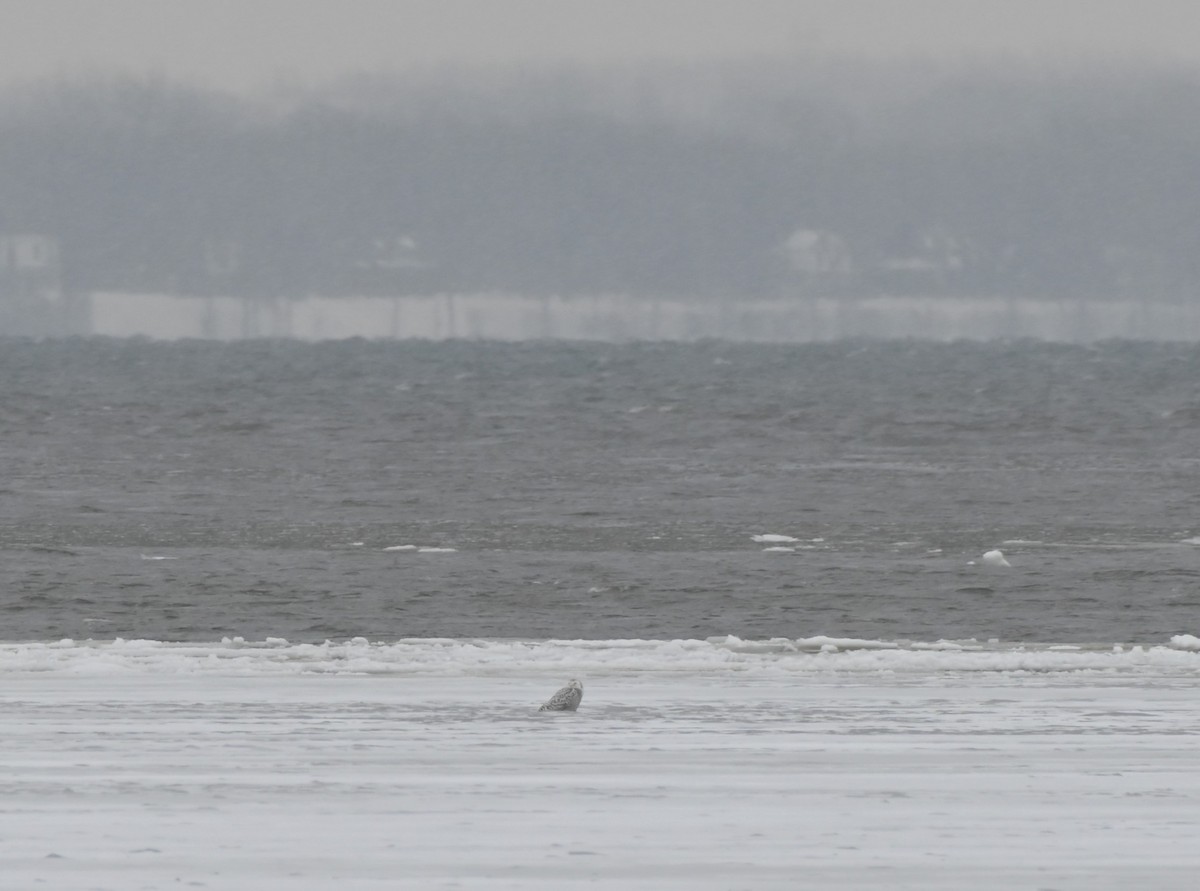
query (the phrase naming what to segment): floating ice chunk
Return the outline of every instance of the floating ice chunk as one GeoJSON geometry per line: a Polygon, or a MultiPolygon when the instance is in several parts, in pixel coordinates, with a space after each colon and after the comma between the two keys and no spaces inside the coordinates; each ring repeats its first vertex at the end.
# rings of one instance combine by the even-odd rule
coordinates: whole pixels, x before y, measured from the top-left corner
{"type": "Polygon", "coordinates": [[[792,547],[782,546],[772,546],[761,549],[765,553],[793,553],[797,550],[792,547]]]}
{"type": "Polygon", "coordinates": [[[761,534],[751,536],[753,541],[761,543],[792,543],[800,540],[794,537],[778,534],[761,534]]]}
{"type": "Polygon", "coordinates": [[[1000,567],[1010,567],[1011,565],[1007,560],[1001,550],[997,549],[986,551],[982,556],[982,562],[986,565],[1000,567]]]}
{"type": "Polygon", "coordinates": [[[417,549],[419,553],[452,553],[457,551],[457,548],[445,547],[421,547],[417,549]]]}
{"type": "Polygon", "coordinates": [[[1170,640],[1170,646],[1176,649],[1198,651],[1200,651],[1200,639],[1195,636],[1187,634],[1174,635],[1170,640]]]}
{"type": "Polygon", "coordinates": [[[405,545],[396,545],[383,548],[383,551],[415,551],[419,547],[415,545],[407,544],[405,545]]]}
{"type": "Polygon", "coordinates": [[[148,561],[156,561],[175,560],[179,558],[175,556],[155,555],[140,554],[141,560],[148,561]]]}

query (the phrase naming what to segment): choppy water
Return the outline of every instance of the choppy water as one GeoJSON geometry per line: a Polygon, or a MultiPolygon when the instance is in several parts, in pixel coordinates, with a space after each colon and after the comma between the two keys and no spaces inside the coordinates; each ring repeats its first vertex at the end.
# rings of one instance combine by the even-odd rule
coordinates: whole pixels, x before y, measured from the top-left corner
{"type": "Polygon", "coordinates": [[[317,641],[349,637],[619,638],[844,636],[887,640],[965,638],[1052,642],[1163,642],[1200,624],[1200,477],[1200,347],[1120,342],[1099,345],[862,343],[786,346],[711,343],[660,345],[330,342],[163,342],[93,340],[0,342],[0,639],[76,637],[211,640],[228,635],[317,641]],[[795,536],[793,552],[765,552],[752,534],[795,536]],[[981,553],[1001,546],[1013,566],[1002,571],[977,564],[981,553]],[[455,550],[384,550],[404,544],[455,550]]]}

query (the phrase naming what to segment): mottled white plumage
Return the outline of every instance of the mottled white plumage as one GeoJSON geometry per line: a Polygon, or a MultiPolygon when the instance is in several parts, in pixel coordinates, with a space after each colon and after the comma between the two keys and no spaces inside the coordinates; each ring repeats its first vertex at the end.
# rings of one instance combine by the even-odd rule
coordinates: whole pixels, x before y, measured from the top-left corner
{"type": "Polygon", "coordinates": [[[583,693],[583,687],[580,681],[572,678],[566,686],[559,690],[544,704],[540,707],[538,711],[576,711],[581,701],[583,693]]]}

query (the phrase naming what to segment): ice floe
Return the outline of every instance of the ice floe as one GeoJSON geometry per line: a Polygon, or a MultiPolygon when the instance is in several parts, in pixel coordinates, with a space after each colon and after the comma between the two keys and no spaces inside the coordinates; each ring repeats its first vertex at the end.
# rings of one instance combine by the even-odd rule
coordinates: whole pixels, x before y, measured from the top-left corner
{"type": "Polygon", "coordinates": [[[983,554],[981,560],[984,565],[996,567],[1010,567],[1011,565],[1001,550],[997,549],[987,551],[983,554]]]}

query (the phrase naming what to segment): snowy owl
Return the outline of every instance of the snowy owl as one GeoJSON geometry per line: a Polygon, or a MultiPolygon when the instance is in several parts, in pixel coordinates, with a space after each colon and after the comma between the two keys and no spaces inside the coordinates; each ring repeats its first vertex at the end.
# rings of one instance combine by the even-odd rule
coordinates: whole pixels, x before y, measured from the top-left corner
{"type": "Polygon", "coordinates": [[[581,701],[583,693],[583,686],[578,680],[572,679],[566,686],[559,690],[544,704],[540,707],[538,711],[576,711],[581,701]]]}

